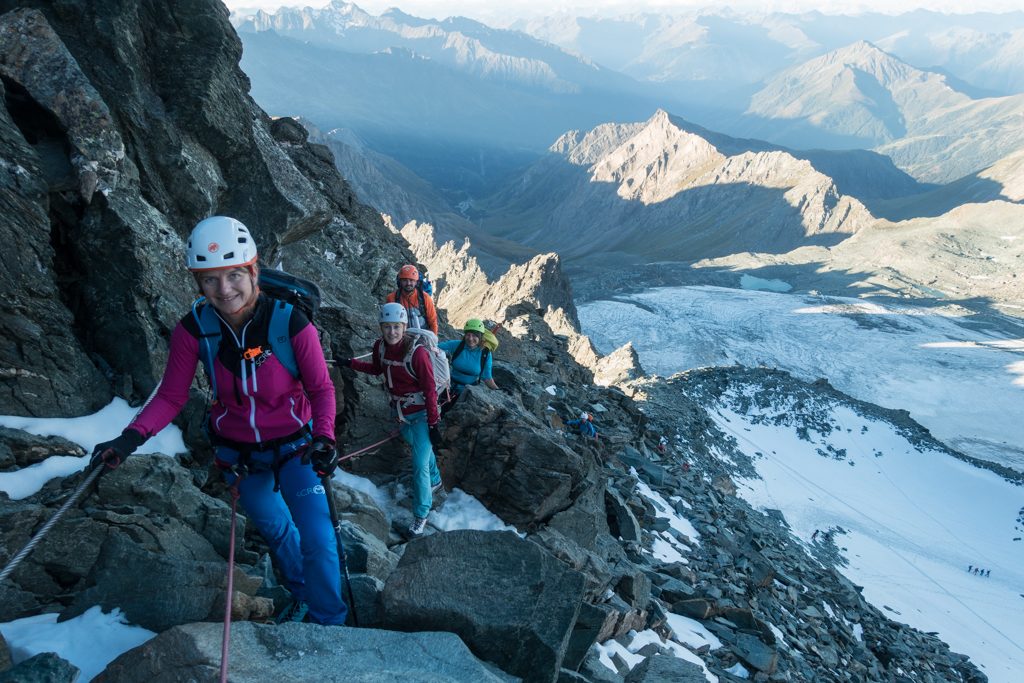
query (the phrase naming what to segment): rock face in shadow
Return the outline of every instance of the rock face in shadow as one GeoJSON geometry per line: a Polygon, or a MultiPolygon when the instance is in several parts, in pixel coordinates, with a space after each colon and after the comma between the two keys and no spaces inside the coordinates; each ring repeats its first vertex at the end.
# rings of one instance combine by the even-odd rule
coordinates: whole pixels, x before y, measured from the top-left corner
{"type": "Polygon", "coordinates": [[[539,524],[570,505],[583,489],[583,484],[593,464],[585,457],[554,437],[548,428],[508,400],[485,388],[472,387],[467,389],[446,418],[445,437],[453,446],[450,461],[451,485],[459,487],[476,497],[506,522],[521,527],[539,524]]]}
{"type": "Polygon", "coordinates": [[[528,681],[555,681],[580,607],[584,578],[539,548],[509,532],[456,531],[425,537],[409,544],[395,572],[388,578],[384,593],[385,622],[392,629],[425,631],[444,630],[458,634],[477,655],[528,681]]]}
{"type": "Polygon", "coordinates": [[[248,81],[237,65],[242,50],[222,4],[205,0],[170,2],[153,0],[141,3],[0,3],[0,73],[4,107],[0,107],[0,149],[7,171],[0,176],[0,240],[6,245],[0,277],[0,412],[39,416],[91,413],[117,394],[139,401],[150,393],[163,370],[168,335],[194,296],[195,286],[182,266],[183,241],[197,221],[211,214],[235,215],[253,231],[265,264],[288,256],[289,268],[320,282],[343,281],[330,292],[360,289],[366,299],[384,294],[365,284],[393,278],[394,263],[412,259],[375,213],[358,204],[322,146],[312,145],[285,124],[276,124],[248,97],[248,81]],[[311,247],[322,267],[310,268],[281,248],[315,235],[322,240],[311,247]],[[355,263],[362,264],[358,287],[344,284],[355,263]],[[339,272],[335,256],[356,253],[339,272]]]}
{"type": "MultiPolygon", "coordinates": [[[[364,628],[324,627],[309,624],[259,625],[248,623],[233,624],[230,647],[230,680],[236,683],[264,683],[268,681],[321,681],[335,683],[401,683],[406,681],[512,683],[517,680],[478,661],[458,637],[449,633],[402,633],[364,628]]],[[[193,623],[173,628],[113,661],[95,681],[99,683],[176,683],[180,681],[218,681],[223,626],[211,623],[193,623]]]]}

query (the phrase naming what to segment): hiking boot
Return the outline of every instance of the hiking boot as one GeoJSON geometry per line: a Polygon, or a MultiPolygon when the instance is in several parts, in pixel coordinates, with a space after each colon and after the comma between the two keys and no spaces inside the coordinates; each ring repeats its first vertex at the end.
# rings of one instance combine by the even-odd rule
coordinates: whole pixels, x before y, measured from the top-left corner
{"type": "Polygon", "coordinates": [[[427,518],[414,517],[413,521],[407,531],[407,535],[410,539],[422,536],[425,530],[427,523],[427,518]]]}
{"type": "Polygon", "coordinates": [[[432,505],[432,509],[438,509],[443,506],[448,496],[448,494],[442,482],[439,482],[431,487],[432,505]]]}
{"type": "Polygon", "coordinates": [[[275,618],[275,624],[280,624],[290,622],[301,622],[305,621],[308,611],[308,606],[304,601],[294,600],[275,618]]]}

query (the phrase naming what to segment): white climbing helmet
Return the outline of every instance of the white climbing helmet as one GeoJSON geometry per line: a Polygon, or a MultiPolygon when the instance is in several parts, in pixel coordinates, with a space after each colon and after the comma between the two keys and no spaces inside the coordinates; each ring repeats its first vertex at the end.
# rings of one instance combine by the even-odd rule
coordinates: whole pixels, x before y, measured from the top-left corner
{"type": "Polygon", "coordinates": [[[238,220],[224,216],[213,216],[200,221],[193,230],[187,243],[187,267],[192,271],[200,271],[231,267],[242,267],[254,264],[257,260],[257,247],[247,227],[238,220]]]}
{"type": "Polygon", "coordinates": [[[581,412],[579,419],[585,421],[586,421],[590,420],[590,416],[588,413],[584,411],[585,412],[581,412]]]}
{"type": "Polygon", "coordinates": [[[386,303],[380,308],[379,323],[399,323],[408,324],[408,315],[406,309],[400,303],[386,303]]]}

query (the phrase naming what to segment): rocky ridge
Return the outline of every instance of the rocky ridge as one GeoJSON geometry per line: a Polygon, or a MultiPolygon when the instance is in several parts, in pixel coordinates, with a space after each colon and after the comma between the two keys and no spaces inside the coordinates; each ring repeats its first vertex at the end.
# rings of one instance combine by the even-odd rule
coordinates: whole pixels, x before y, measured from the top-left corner
{"type": "MultiPolygon", "coordinates": [[[[228,598],[234,616],[232,681],[287,680],[300,664],[324,677],[342,650],[356,680],[407,680],[411,669],[439,680],[650,681],[707,670],[727,682],[740,662],[759,680],[985,680],[976,668],[934,638],[884,618],[830,567],[812,560],[777,521],[754,512],[734,495],[714,448],[728,446],[700,405],[676,384],[656,382],[630,393],[592,384],[593,372],[573,360],[568,339],[552,327],[574,323],[571,293],[559,280],[559,260],[544,256],[506,274],[508,284],[487,287],[475,306],[505,315],[507,326],[495,372],[501,393],[473,386],[445,419],[439,459],[445,482],[472,495],[519,533],[437,532],[407,544],[391,531],[389,516],[409,513],[383,510],[370,496],[335,482],[362,629],[259,625],[286,602],[262,542],[240,516],[234,595],[224,596],[230,520],[229,495],[214,471],[202,427],[202,384],[178,420],[190,452],[177,456],[135,456],[100,479],[97,492],[71,511],[0,589],[0,622],[46,611],[69,619],[95,605],[121,608],[130,620],[161,635],[112,662],[99,681],[215,679],[219,656],[216,623],[228,598]],[[633,642],[632,630],[654,633],[632,668],[617,651],[605,668],[595,642],[633,642]],[[692,615],[723,642],[714,650],[672,630],[670,613],[692,615]],[[593,442],[561,430],[560,417],[593,410],[603,438],[593,442]],[[669,454],[656,453],[658,436],[678,432],[684,439],[669,454]],[[669,508],[693,521],[693,533],[683,533],[666,522],[669,508]],[[681,559],[667,562],[654,552],[659,543],[670,544],[681,559]],[[823,600],[840,607],[834,618],[816,609],[823,600]],[[866,646],[852,636],[852,622],[862,625],[866,646]]],[[[116,393],[140,403],[160,375],[169,329],[191,299],[188,280],[173,257],[192,223],[209,212],[233,213],[253,227],[267,260],[321,283],[325,299],[318,321],[325,346],[336,358],[360,355],[374,338],[374,306],[391,287],[396,265],[415,257],[375,210],[357,202],[324,147],[309,143],[306,131],[291,118],[270,119],[247,98],[238,45],[222,5],[212,0],[152,2],[116,5],[36,3],[29,8],[0,5],[0,40],[30,35],[41,38],[32,51],[4,51],[0,147],[7,172],[0,177],[4,238],[38,255],[37,280],[18,280],[19,270],[1,275],[5,348],[4,413],[63,415],[92,411],[116,393]],[[51,309],[63,316],[77,365],[54,361],[43,326],[51,309]],[[52,96],[64,69],[32,69],[36,52],[55,55],[85,83],[76,100],[52,96]],[[76,165],[96,136],[67,134],[88,128],[96,111],[107,129],[89,163],[76,165]],[[109,29],[83,35],[82,24],[109,29]],[[109,330],[98,344],[95,329],[109,330]]],[[[6,562],[78,484],[83,475],[54,480],[21,501],[0,493],[0,561],[6,562]]],[[[347,372],[337,375],[340,443],[364,444],[379,438],[390,422],[377,385],[347,372]]],[[[405,450],[393,442],[351,466],[385,490],[398,491],[408,468],[405,450]]],[[[68,444],[21,433],[4,436],[6,469],[29,466],[68,444]]],[[[0,674],[18,680],[30,665],[60,668],[34,657],[0,674]]],[[[711,381],[728,381],[728,370],[708,370],[711,381]]],[[[451,290],[462,291],[452,268],[451,290]]]]}
{"type": "Polygon", "coordinates": [[[568,132],[551,147],[551,154],[526,171],[521,179],[479,206],[485,215],[477,223],[489,233],[542,250],[557,250],[565,259],[680,260],[745,251],[779,251],[809,244],[835,244],[875,220],[859,200],[840,194],[837,185],[809,162],[768,144],[714,134],[660,111],[642,125],[605,124],[586,133],[568,132]]]}

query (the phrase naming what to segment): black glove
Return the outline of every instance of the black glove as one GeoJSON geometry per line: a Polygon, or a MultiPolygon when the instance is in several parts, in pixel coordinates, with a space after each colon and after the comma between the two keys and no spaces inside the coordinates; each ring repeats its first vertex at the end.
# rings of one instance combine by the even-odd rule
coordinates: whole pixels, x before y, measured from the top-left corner
{"type": "Polygon", "coordinates": [[[103,464],[110,469],[118,467],[125,459],[136,451],[147,439],[137,431],[132,429],[125,429],[121,435],[112,440],[100,443],[96,445],[92,454],[89,467],[93,470],[98,464],[103,464]]]}
{"type": "Polygon", "coordinates": [[[443,443],[443,440],[437,425],[436,424],[428,427],[428,435],[431,443],[434,448],[440,448],[443,443]]]}
{"type": "Polygon", "coordinates": [[[335,365],[340,368],[351,368],[353,359],[351,358],[347,358],[345,359],[335,359],[335,365]]]}
{"type": "Polygon", "coordinates": [[[322,436],[317,436],[311,445],[307,448],[302,457],[302,464],[311,464],[315,473],[321,478],[330,477],[336,469],[338,464],[338,456],[334,441],[322,436]]]}

